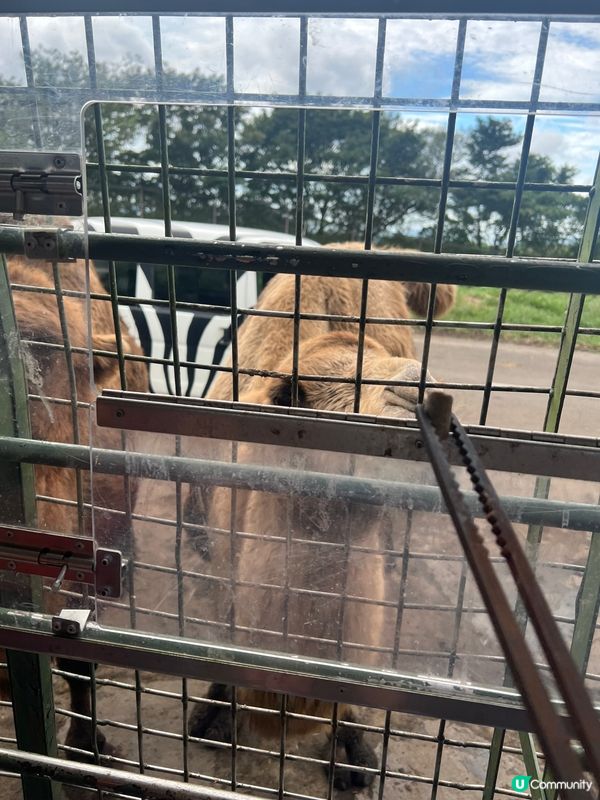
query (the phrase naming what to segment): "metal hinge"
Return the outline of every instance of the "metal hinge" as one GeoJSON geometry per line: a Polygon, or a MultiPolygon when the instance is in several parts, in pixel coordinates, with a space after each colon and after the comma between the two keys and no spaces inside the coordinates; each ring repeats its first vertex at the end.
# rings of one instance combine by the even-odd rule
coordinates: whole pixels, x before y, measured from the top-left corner
{"type": "Polygon", "coordinates": [[[83,199],[80,155],[73,153],[2,151],[0,155],[0,212],[10,212],[15,219],[21,220],[25,214],[68,216],[81,216],[83,212],[83,199]]]}
{"type": "Polygon", "coordinates": [[[0,570],[40,576],[53,579],[53,589],[58,590],[64,580],[89,584],[96,587],[97,596],[117,598],[121,596],[122,571],[123,566],[121,553],[116,550],[98,548],[93,539],[9,526],[0,526],[0,570]]]}

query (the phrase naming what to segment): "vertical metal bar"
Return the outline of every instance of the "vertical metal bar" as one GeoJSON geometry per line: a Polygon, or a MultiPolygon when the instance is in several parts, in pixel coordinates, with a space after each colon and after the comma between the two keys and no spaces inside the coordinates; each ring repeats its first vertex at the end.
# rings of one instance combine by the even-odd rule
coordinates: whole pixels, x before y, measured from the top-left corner
{"type": "MultiPolygon", "coordinates": [[[[227,15],[225,22],[227,118],[228,201],[229,240],[233,242],[237,239],[236,206],[235,147],[235,124],[234,49],[234,27],[233,16],[227,15]]],[[[236,402],[239,398],[238,312],[237,301],[237,289],[238,271],[234,270],[230,272],[231,359],[232,371],[232,399],[236,402]]],[[[229,618],[230,632],[233,639],[236,623],[235,608],[237,577],[237,490],[234,486],[231,491],[230,526],[230,592],[231,600],[229,618]]],[[[232,686],[231,714],[231,791],[237,790],[237,688],[232,686]]],[[[237,442],[231,444],[231,463],[237,462],[238,450],[237,442]]]]}
{"type": "Polygon", "coordinates": [[[380,764],[380,771],[379,775],[380,779],[378,793],[378,800],[383,800],[385,788],[385,784],[387,773],[387,762],[389,746],[391,723],[391,712],[387,710],[385,716],[382,749],[380,764]]]}
{"type": "Polygon", "coordinates": [[[482,796],[482,800],[493,800],[498,776],[500,762],[503,750],[503,746],[506,732],[503,728],[496,728],[494,730],[490,746],[488,762],[484,784],[484,788],[482,796]]]}
{"type": "Polygon", "coordinates": [[[31,49],[28,28],[27,16],[21,15],[19,19],[22,48],[24,64],[27,86],[30,91],[29,93],[32,116],[32,121],[33,139],[35,147],[42,148],[42,139],[39,109],[36,91],[31,49]]]}
{"type": "MultiPolygon", "coordinates": [[[[382,94],[386,33],[386,19],[380,16],[378,26],[373,101],[370,160],[367,195],[364,246],[365,250],[370,250],[372,246],[373,218],[378,164],[379,139],[381,116],[380,106],[382,94]]],[[[358,413],[360,409],[365,334],[369,284],[368,280],[364,279],[362,283],[359,317],[359,324],[353,412],[358,413]]]]}
{"type": "MultiPolygon", "coordinates": [[[[544,430],[554,432],[558,430],[571,368],[582,313],[586,295],[572,294],[569,300],[565,322],[562,330],[558,356],[544,423],[544,430]]],[[[587,263],[593,260],[595,247],[600,223],[600,155],[596,167],[594,182],[590,195],[578,257],[579,263],[587,263]]]]}
{"type": "MultiPolygon", "coordinates": [[[[593,643],[600,607],[600,533],[592,533],[585,569],[577,595],[575,621],[570,650],[573,660],[584,675],[586,671],[593,643]]],[[[544,781],[552,781],[553,777],[550,767],[546,765],[543,776],[544,781]]],[[[546,800],[554,800],[557,791],[553,789],[546,789],[546,800]]]]}
{"type": "Polygon", "coordinates": [[[285,760],[287,747],[286,743],[287,731],[287,695],[281,695],[280,706],[280,738],[279,761],[278,792],[278,799],[283,800],[285,792],[285,760]]]}
{"type": "MultiPolygon", "coordinates": [[[[69,332],[64,305],[59,267],[57,262],[53,262],[52,266],[58,312],[63,340],[63,345],[68,377],[70,400],[73,443],[80,444],[80,435],[78,415],[78,400],[76,380],[69,332]]],[[[75,469],[77,505],[78,531],[80,535],[84,535],[84,499],[82,477],[80,470],[75,469]]]]}
{"type": "MultiPolygon", "coordinates": [[[[226,90],[228,106],[227,111],[228,188],[228,202],[229,236],[232,242],[236,240],[236,189],[235,166],[235,118],[234,95],[234,29],[232,16],[226,16],[226,90]]],[[[237,307],[237,270],[230,271],[231,325],[232,351],[232,397],[234,401],[238,400],[239,394],[238,332],[237,307]]]]}
{"type": "MultiPolygon", "coordinates": [[[[449,656],[447,676],[450,678],[453,676],[456,663],[458,642],[463,608],[467,574],[467,560],[463,558],[461,566],[461,571],[457,595],[457,601],[452,639],[449,656]]],[[[432,783],[431,800],[435,800],[439,786],[439,781],[441,770],[441,765],[444,751],[446,719],[442,719],[438,728],[436,754],[433,778],[432,783]]]]}
{"type": "MultiPolygon", "coordinates": [[[[536,62],[530,98],[529,110],[523,140],[516,186],[507,240],[506,257],[511,258],[514,253],[519,216],[521,207],[533,132],[540,91],[550,26],[550,20],[546,18],[542,21],[539,38],[536,62]]],[[[497,355],[507,294],[507,290],[503,288],[500,292],[489,359],[481,410],[479,424],[485,425],[487,418],[497,355]]]]}
{"type": "MultiPolygon", "coordinates": [[[[298,115],[297,150],[296,201],[296,245],[301,247],[303,236],[304,169],[305,163],[306,117],[306,108],[299,108],[298,115]]],[[[294,305],[291,392],[291,405],[294,407],[298,405],[298,368],[301,312],[301,274],[296,274],[294,282],[294,305]]],[[[307,17],[300,17],[299,69],[299,101],[303,103],[306,93],[307,69],[308,23],[307,17]]]]}
{"type": "MultiPolygon", "coordinates": [[[[534,738],[531,733],[520,731],[519,735],[526,772],[526,774],[539,781],[542,779],[542,771],[536,751],[534,738]]],[[[537,784],[534,786],[530,785],[530,791],[532,800],[546,800],[546,791],[537,784]]]]}
{"type": "MultiPolygon", "coordinates": [[[[467,26],[467,20],[463,18],[459,21],[451,95],[443,166],[434,245],[434,253],[441,253],[447,203],[457,115],[456,109],[458,104],[467,26]]],[[[430,288],[424,336],[419,385],[419,402],[422,404],[426,387],[428,365],[436,301],[436,284],[431,284],[430,288]]]]}
{"type": "Polygon", "coordinates": [[[330,754],[328,780],[327,794],[326,796],[327,800],[332,800],[333,794],[335,775],[336,752],[337,746],[338,714],[338,704],[334,703],[332,708],[331,723],[331,733],[330,754]]]}
{"type": "MultiPolygon", "coordinates": [[[[172,220],[170,194],[170,182],[167,120],[166,115],[166,106],[160,102],[158,106],[159,136],[164,232],[165,237],[172,237],[172,220]]],[[[184,585],[182,556],[183,534],[183,505],[181,480],[176,478],[175,485],[176,523],[175,532],[175,561],[177,581],[178,630],[181,637],[185,636],[185,618],[184,585]]],[[[173,264],[167,264],[167,271],[169,317],[171,332],[175,394],[180,397],[182,393],[178,331],[175,268],[173,264]]],[[[189,698],[187,679],[181,680],[183,781],[189,782],[189,742],[188,719],[189,698]]],[[[155,74],[157,89],[162,89],[164,80],[160,19],[159,15],[152,15],[152,22],[155,74]]],[[[181,455],[181,436],[175,436],[176,456],[181,455]]]]}
{"type": "MultiPolygon", "coordinates": [[[[95,103],[93,107],[98,159],[98,171],[100,186],[105,232],[109,234],[112,230],[110,208],[110,197],[108,179],[108,172],[106,168],[106,155],[104,141],[102,112],[100,103],[95,103]]],[[[111,260],[109,264],[109,291],[111,299],[111,309],[115,334],[121,389],[127,390],[127,382],[118,304],[118,294],[115,262],[111,260]]],[[[95,49],[92,18],[86,14],[84,22],[88,67],[89,72],[90,86],[93,90],[97,88],[97,75],[95,49]]]]}
{"type": "Polygon", "coordinates": [[[411,537],[413,521],[413,511],[407,510],[407,520],[401,562],[401,572],[399,588],[399,596],[396,614],[396,621],[393,648],[392,665],[394,668],[397,666],[399,654],[400,640],[406,596],[406,590],[410,560],[410,553],[411,537]]]}
{"type": "MultiPolygon", "coordinates": [[[[19,749],[44,755],[57,756],[57,747],[50,661],[47,656],[8,651],[6,655],[12,696],[12,704],[17,745],[19,749]]],[[[0,252],[0,435],[30,437],[27,384],[17,345],[18,334],[5,256],[0,252]]],[[[2,514],[11,522],[33,525],[35,521],[35,482],[33,466],[0,463],[0,479],[4,488],[2,514]]],[[[0,604],[7,605],[24,602],[31,603],[34,609],[41,606],[41,580],[11,581],[5,577],[0,583],[0,604]]],[[[24,800],[58,800],[58,786],[47,778],[22,775],[21,779],[24,800]]]]}
{"type": "Polygon", "coordinates": [[[577,596],[576,603],[576,616],[571,645],[571,654],[575,662],[582,672],[585,673],[589,659],[600,609],[600,533],[593,532],[591,538],[586,565],[577,596]]]}
{"type": "MultiPolygon", "coordinates": [[[[135,670],[134,674],[135,686],[136,720],[139,769],[140,774],[145,774],[144,744],[143,731],[142,702],[142,687],[141,676],[139,670],[135,670]]],[[[137,627],[136,589],[135,588],[135,566],[131,562],[127,571],[128,583],[130,626],[134,631],[137,627]]]]}

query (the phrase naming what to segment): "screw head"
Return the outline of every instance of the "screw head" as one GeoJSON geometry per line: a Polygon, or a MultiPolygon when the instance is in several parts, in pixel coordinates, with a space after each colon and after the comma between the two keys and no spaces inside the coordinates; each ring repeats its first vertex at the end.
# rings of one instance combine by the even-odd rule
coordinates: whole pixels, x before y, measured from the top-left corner
{"type": "Polygon", "coordinates": [[[73,635],[77,634],[77,628],[75,624],[73,623],[69,623],[71,624],[68,624],[66,629],[68,634],[73,635]]]}
{"type": "Polygon", "coordinates": [[[64,167],[66,163],[66,159],[61,156],[57,156],[53,159],[53,163],[55,168],[60,169],[64,168],[64,167]]]}
{"type": "Polygon", "coordinates": [[[15,561],[11,561],[8,561],[7,565],[9,570],[16,570],[16,565],[15,561]]]}
{"type": "Polygon", "coordinates": [[[84,579],[84,573],[82,572],[77,572],[76,575],[76,579],[81,581],[82,580],[84,579]]]}

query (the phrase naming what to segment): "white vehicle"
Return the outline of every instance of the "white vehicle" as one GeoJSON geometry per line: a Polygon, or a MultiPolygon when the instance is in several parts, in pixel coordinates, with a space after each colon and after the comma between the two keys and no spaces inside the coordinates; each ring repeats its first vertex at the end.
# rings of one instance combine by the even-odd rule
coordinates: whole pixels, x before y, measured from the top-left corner
{"type": "MultiPolygon", "coordinates": [[[[119,304],[120,315],[148,357],[168,361],[173,360],[173,346],[168,305],[145,305],[144,300],[168,300],[167,266],[130,262],[116,262],[117,288],[119,296],[135,298],[140,302],[119,304]]],[[[177,336],[180,361],[194,364],[219,365],[226,359],[230,348],[231,317],[228,310],[222,313],[177,307],[177,336]]],[[[230,306],[229,270],[204,269],[182,266],[174,266],[177,303],[191,303],[221,306],[230,306]]],[[[197,239],[204,242],[229,241],[229,228],[224,225],[184,222],[173,222],[172,236],[197,239]]],[[[181,367],[181,395],[199,397],[205,395],[217,372],[212,368],[181,367]]],[[[239,308],[252,308],[255,304],[260,290],[268,278],[263,273],[238,270],[237,303],[239,308]]],[[[120,218],[112,220],[112,232],[117,233],[159,237],[164,235],[164,224],[161,220],[142,218],[120,218]]],[[[295,245],[295,236],[265,230],[237,227],[236,234],[239,243],[295,245]]],[[[151,392],[167,394],[176,394],[174,370],[170,364],[150,363],[149,370],[151,392]]],[[[99,275],[108,291],[108,262],[94,261],[99,275]]],[[[90,231],[104,232],[104,222],[101,217],[91,217],[88,221],[90,231]]],[[[315,241],[304,240],[306,245],[319,246],[315,241]]]]}

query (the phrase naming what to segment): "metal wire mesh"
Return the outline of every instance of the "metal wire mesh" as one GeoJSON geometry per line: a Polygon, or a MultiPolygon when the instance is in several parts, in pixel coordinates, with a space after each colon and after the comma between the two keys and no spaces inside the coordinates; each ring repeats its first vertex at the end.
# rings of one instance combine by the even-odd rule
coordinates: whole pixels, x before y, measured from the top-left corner
{"type": "MultiPolygon", "coordinates": [[[[179,299],[187,270],[175,259],[153,269],[165,279],[165,297],[137,297],[118,288],[130,262],[121,260],[113,209],[121,175],[156,175],[165,237],[179,236],[171,211],[174,175],[221,179],[226,190],[228,240],[237,242],[241,186],[247,181],[278,181],[294,193],[295,243],[302,246],[307,196],[318,184],[342,184],[359,189],[365,220],[362,245],[370,252],[377,240],[376,198],[388,187],[425,188],[440,193],[431,251],[442,254],[450,191],[510,191],[513,205],[503,253],[510,260],[518,253],[519,212],[528,197],[547,192],[590,195],[588,217],[581,227],[580,262],[592,261],[597,225],[591,184],[537,183],[526,178],[538,113],[598,114],[600,103],[539,100],[552,19],[537,16],[539,39],[528,97],[503,101],[468,98],[460,89],[470,20],[458,19],[450,92],[446,99],[385,96],[383,78],[388,28],[395,17],[377,18],[372,93],[338,96],[308,92],[313,19],[298,17],[298,89],[293,95],[239,91],[235,61],[237,17],[224,16],[225,81],[221,90],[200,91],[169,87],[168,100],[203,105],[223,105],[222,169],[172,163],[169,145],[172,120],[166,94],[160,16],[151,17],[154,81],[140,90],[99,87],[94,33],[97,17],[83,17],[89,86],[64,89],[64,108],[78,110],[86,101],[96,101],[85,113],[89,188],[99,192],[108,250],[107,293],[91,291],[91,299],[110,307],[116,341],[113,350],[91,347],[92,356],[116,361],[121,389],[128,390],[127,365],[136,362],[161,371],[171,393],[189,394],[198,372],[231,374],[231,399],[238,400],[240,377],[257,373],[281,376],[239,362],[238,331],[244,318],[282,318],[292,323],[291,406],[298,406],[300,383],[321,380],[354,386],[353,411],[360,411],[363,388],[387,382],[363,375],[364,342],[372,325],[403,327],[422,335],[419,380],[386,383],[417,386],[421,398],[446,358],[442,331],[463,330],[489,332],[477,379],[441,369],[445,387],[457,391],[467,421],[557,432],[566,399],[570,413],[569,432],[588,433],[579,423],[582,414],[597,413],[599,391],[574,378],[575,346],[581,334],[597,338],[600,327],[580,326],[585,294],[570,297],[564,326],[504,321],[507,289],[500,290],[495,319],[474,323],[435,319],[436,285],[457,275],[443,260],[431,262],[436,273],[423,319],[369,316],[369,277],[363,277],[359,306],[348,315],[304,311],[303,255],[299,252],[292,311],[239,306],[239,261],[224,264],[229,300],[219,304],[179,299]],[[485,113],[509,111],[526,118],[515,182],[453,179],[458,115],[474,111],[485,113]],[[380,174],[379,147],[381,115],[414,109],[448,113],[440,177],[380,174]],[[372,122],[366,170],[356,175],[318,173],[307,167],[307,141],[316,108],[333,115],[348,108],[362,108],[372,122]],[[238,168],[237,108],[297,107],[295,168],[282,171],[238,168]],[[113,163],[107,155],[104,124],[107,102],[143,99],[158,131],[160,163],[113,163]],[[356,368],[351,378],[302,373],[299,353],[303,323],[349,323],[357,333],[356,368]],[[512,331],[544,333],[555,343],[555,373],[523,384],[498,379],[504,334],[512,331]],[[228,315],[231,364],[202,363],[180,349],[179,326],[184,313],[228,315]],[[126,348],[118,321],[124,308],[143,316],[165,312],[167,340],[162,355],[126,348]],[[504,422],[500,397],[507,397],[512,410],[510,426],[504,422]],[[541,403],[528,412],[522,407],[539,394],[541,403]]],[[[342,541],[324,542],[293,530],[264,534],[236,529],[238,489],[231,487],[229,523],[213,527],[184,518],[184,480],[149,481],[142,502],[133,505],[129,473],[124,469],[123,507],[104,506],[98,491],[87,497],[81,471],[76,469],[76,496],[55,497],[37,493],[38,506],[75,508],[80,532],[90,512],[135,527],[137,549],[127,572],[128,596],[120,601],[96,600],[99,619],[115,626],[222,641],[241,632],[266,636],[271,650],[318,645],[342,661],[372,653],[388,669],[418,673],[422,663],[439,679],[509,685],[501,653],[490,645],[483,607],[470,582],[463,558],[438,512],[405,508],[400,517],[387,507],[387,538],[375,548],[359,544],[350,517],[342,541]],[[280,631],[239,625],[233,603],[228,614],[197,613],[193,597],[225,590],[230,598],[260,588],[282,591],[286,610],[280,631]],[[277,583],[239,580],[236,558],[245,541],[278,543],[283,549],[283,569],[277,583]],[[317,562],[329,548],[338,551],[342,589],[292,585],[288,564],[297,547],[317,562]],[[335,604],[337,636],[300,633],[290,625],[289,608],[301,596],[335,604]],[[347,584],[348,565],[355,559],[384,559],[388,588],[383,600],[356,595],[347,584]],[[344,619],[362,606],[380,607],[385,616],[388,634],[377,646],[344,640],[344,619]],[[185,551],[186,533],[229,543],[228,568],[219,575],[185,551]]],[[[441,701],[437,720],[366,710],[360,721],[344,719],[337,704],[319,722],[320,734],[295,746],[288,736],[288,723],[305,715],[292,711],[285,693],[276,708],[251,711],[277,720],[279,742],[264,742],[242,727],[250,709],[234,693],[225,700],[204,697],[204,686],[137,670],[87,678],[92,689],[91,722],[121,746],[122,754],[103,756],[95,739],[90,753],[95,762],[136,772],[281,797],[331,797],[339,744],[350,731],[363,730],[380,751],[380,765],[361,769],[377,777],[379,798],[392,797],[405,788],[431,798],[463,792],[520,796],[506,785],[537,757],[534,738],[445,720],[441,701]],[[188,715],[193,703],[229,709],[233,741],[216,743],[190,734],[188,715]]],[[[560,529],[519,525],[545,587],[559,586],[553,607],[591,688],[600,680],[598,620],[598,531],[569,529],[568,518],[560,529]],[[580,613],[591,604],[597,613],[580,613]]],[[[82,299],[86,292],[61,286],[61,268],[53,265],[53,287],[12,283],[14,295],[55,295],[64,343],[23,339],[24,344],[48,351],[64,351],[69,391],[58,398],[31,391],[30,402],[68,407],[72,420],[72,443],[80,443],[79,422],[94,403],[78,395],[72,359],[89,351],[70,340],[63,298],[82,299]]],[[[23,98],[30,113],[28,146],[40,148],[53,141],[49,87],[38,84],[26,15],[18,18],[27,86],[3,86],[1,96],[23,98]]],[[[590,483],[568,488],[558,482],[497,473],[498,485],[505,494],[597,503],[597,487],[590,483]]],[[[141,450],[180,458],[198,454],[190,437],[142,438],[141,450]]],[[[238,443],[225,445],[224,464],[238,464],[238,443]]],[[[363,476],[360,456],[343,465],[349,476],[363,476]]],[[[56,711],[59,723],[78,714],[62,704],[56,711]]],[[[148,254],[155,245],[141,232],[138,248],[148,254]]],[[[289,521],[297,512],[301,489],[289,502],[289,521]]],[[[405,466],[412,484],[427,474],[405,466]]],[[[120,449],[132,450],[131,438],[119,433],[120,449]]],[[[60,745],[65,756],[79,756],[78,748],[60,745]]],[[[258,266],[278,266],[272,254],[258,266]]],[[[13,735],[5,734],[1,744],[15,744],[13,735]]],[[[396,275],[403,276],[403,259],[398,258],[396,275]]],[[[288,455],[290,466],[299,472],[302,466],[288,455]]],[[[63,590],[62,598],[77,597],[73,590],[63,590]]],[[[284,456],[275,448],[273,461],[284,456]]]]}

